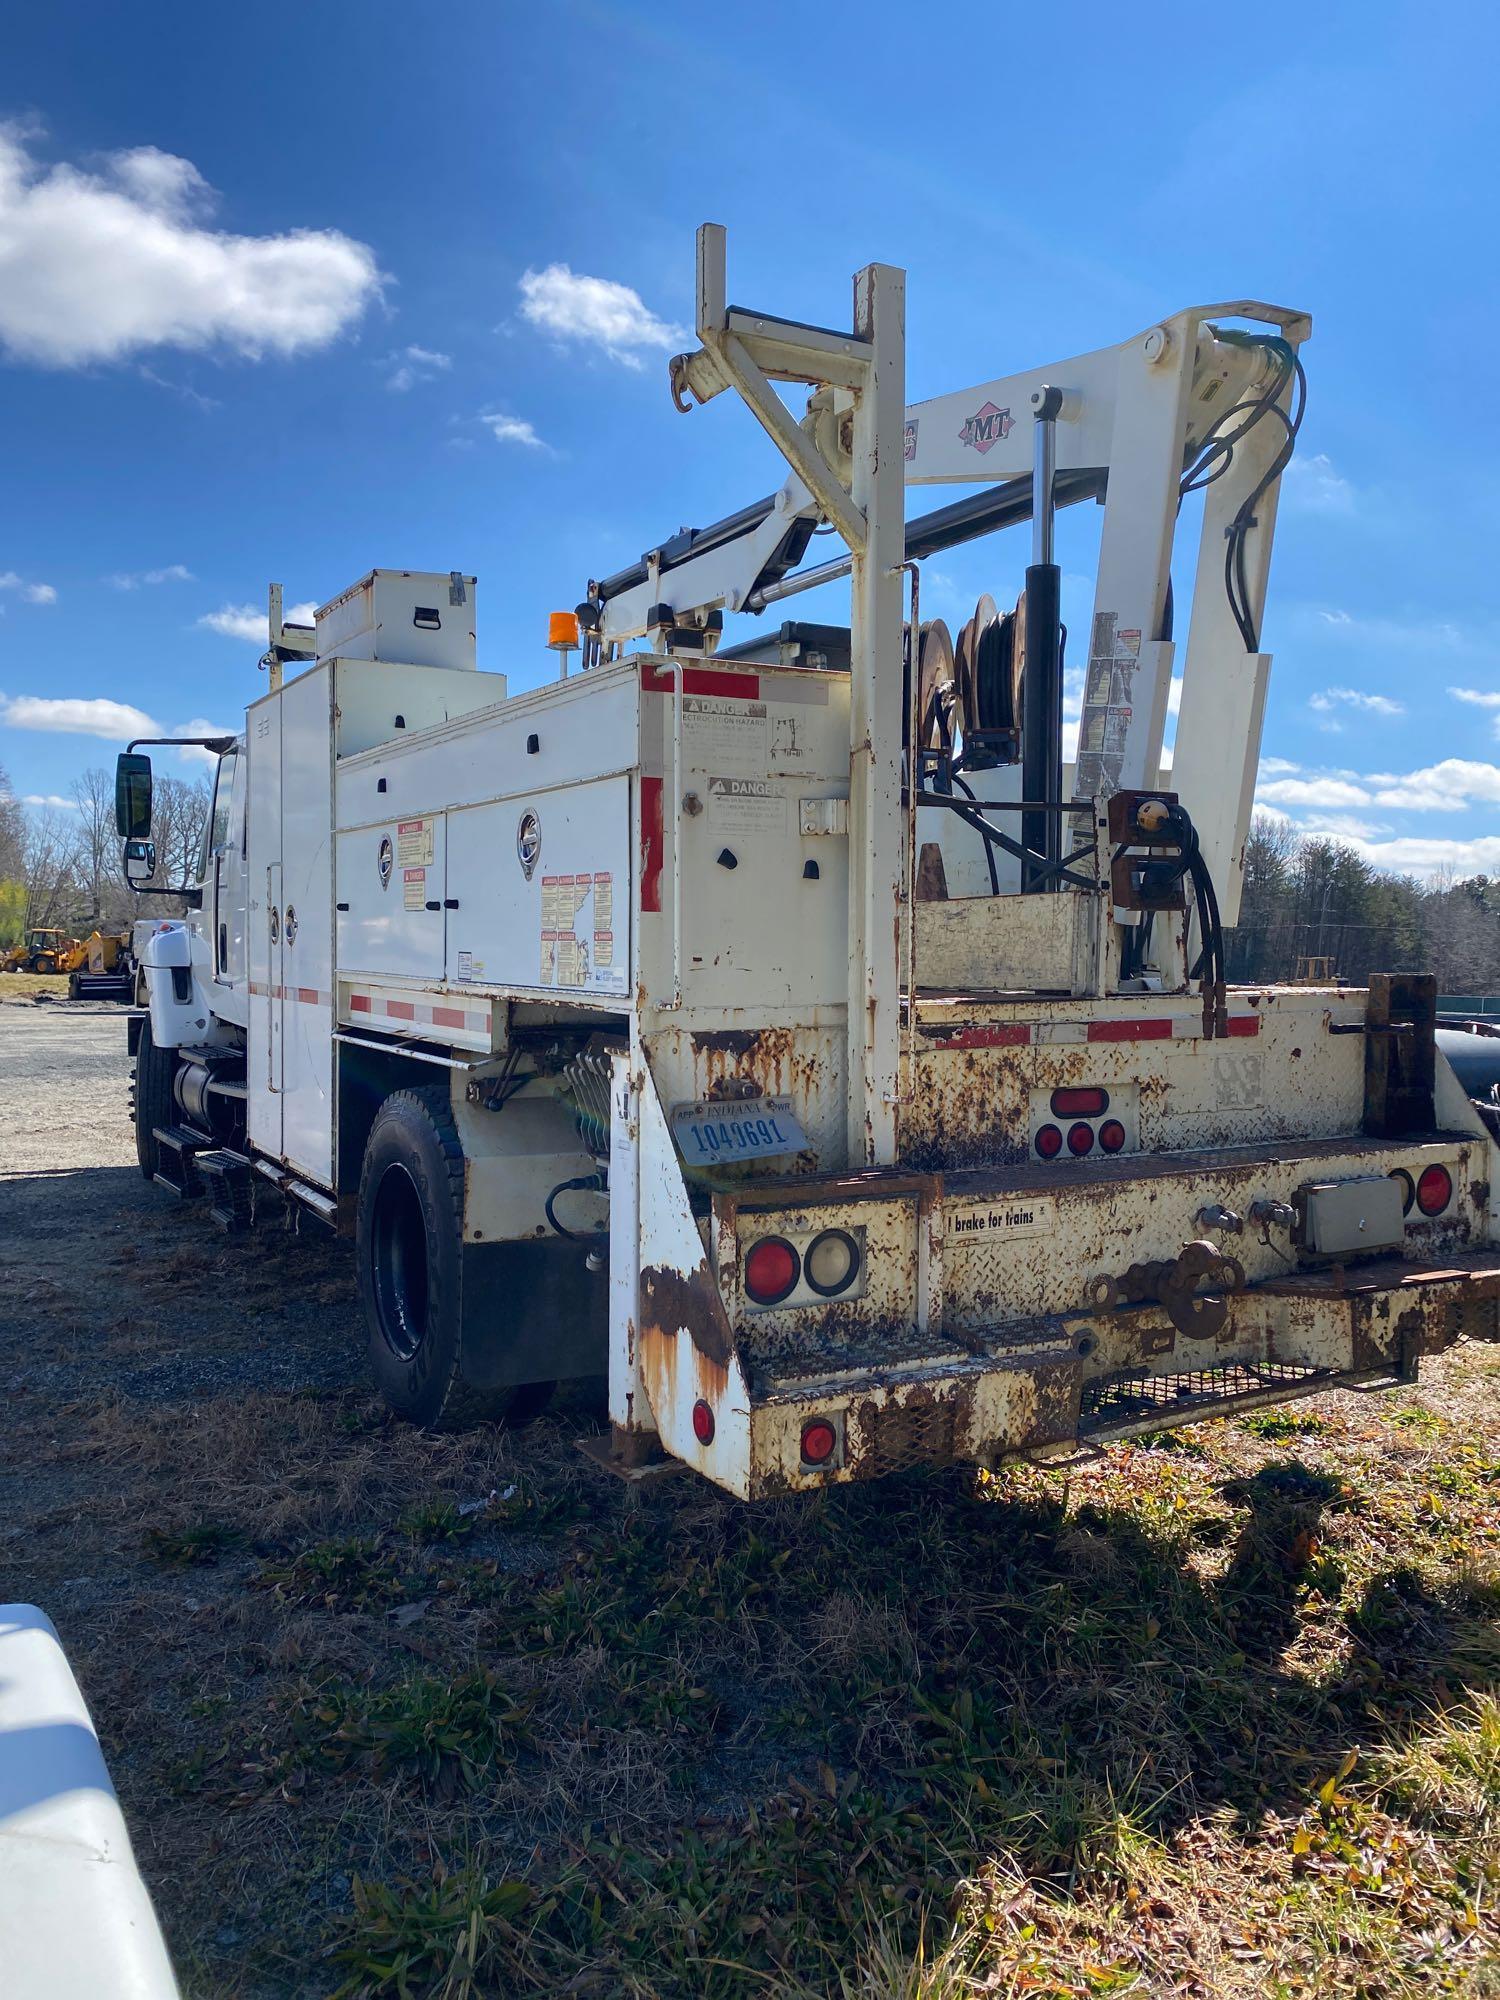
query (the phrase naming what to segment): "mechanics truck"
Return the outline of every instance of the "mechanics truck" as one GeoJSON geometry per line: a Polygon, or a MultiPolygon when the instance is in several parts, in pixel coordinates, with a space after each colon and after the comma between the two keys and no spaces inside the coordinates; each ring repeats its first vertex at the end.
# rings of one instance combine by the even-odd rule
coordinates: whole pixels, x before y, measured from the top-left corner
{"type": "MultiPolygon", "coordinates": [[[[560,1378],[607,1375],[610,1423],[597,1454],[629,1475],[677,1460],[749,1500],[932,1465],[1073,1454],[1108,1439],[1348,1385],[1396,1384],[1459,1337],[1496,1338],[1500,1277],[1492,1139],[1434,1042],[1434,982],[1393,972],[1363,988],[1228,985],[1221,932],[1236,921],[1270,663],[1260,637],[1280,481],[1302,421],[1306,315],[1245,299],[1182,310],[1115,346],[908,404],[902,271],[875,263],[856,275],[849,326],[810,325],[728,304],[722,228],[698,233],[696,349],[670,363],[671,396],[684,413],[733,392],[786,461],[781,486],[709,527],[676,532],[553,621],[562,671],[525,693],[477,666],[475,577],[377,569],[296,627],[271,587],[267,690],[218,753],[213,808],[183,918],[141,928],[148,1010],[134,1022],[134,1115],[143,1172],[244,1229],[269,1191],[353,1240],[374,1378],[394,1409],[423,1425],[533,1409],[560,1378]],[[957,631],[922,612],[924,561],[991,534],[1015,603],[983,597],[957,631]],[[1087,629],[1063,631],[1054,531],[1060,508],[1102,509],[1087,629]],[[778,622],[765,614],[808,587],[848,583],[845,623],[778,622]],[[1198,531],[1189,617],[1175,619],[1171,568],[1180,520],[1198,531]],[[1082,682],[1076,749],[1064,759],[1064,675],[1082,682]],[[962,487],[943,507],[907,516],[906,487],[962,487]],[[1162,741],[1177,670],[1181,710],[1169,768],[1162,741]]],[[[151,877],[149,745],[121,757],[117,800],[129,874],[151,877]]]]}

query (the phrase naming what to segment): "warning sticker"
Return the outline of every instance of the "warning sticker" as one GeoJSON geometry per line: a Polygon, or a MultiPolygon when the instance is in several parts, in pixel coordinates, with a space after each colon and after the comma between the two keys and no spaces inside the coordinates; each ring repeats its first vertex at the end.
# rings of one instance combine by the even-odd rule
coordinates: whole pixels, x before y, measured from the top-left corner
{"type": "Polygon", "coordinates": [[[950,1240],[1032,1237],[1051,1233],[1056,1223],[1056,1203],[1046,1196],[949,1207],[946,1212],[946,1232],[950,1240]]]}
{"type": "Polygon", "coordinates": [[[404,867],[424,867],[432,865],[434,858],[434,822],[430,819],[416,819],[397,823],[397,862],[404,867]]]}
{"type": "Polygon", "coordinates": [[[699,770],[715,769],[735,774],[764,774],[768,760],[768,730],[767,707],[764,702],[720,701],[697,695],[683,695],[683,740],[686,763],[699,770]]]}
{"type": "Polygon", "coordinates": [[[708,778],[709,823],[724,831],[745,832],[782,831],[787,826],[787,800],[774,783],[766,779],[728,775],[715,775],[708,778]]]}
{"type": "Polygon", "coordinates": [[[402,876],[403,884],[403,906],[408,911],[423,910],[426,902],[426,868],[420,867],[404,867],[402,876]]]}
{"type": "Polygon", "coordinates": [[[577,987],[594,986],[616,987],[623,983],[626,971],[615,964],[613,879],[610,871],[543,876],[541,886],[540,981],[541,985],[577,987]]]}

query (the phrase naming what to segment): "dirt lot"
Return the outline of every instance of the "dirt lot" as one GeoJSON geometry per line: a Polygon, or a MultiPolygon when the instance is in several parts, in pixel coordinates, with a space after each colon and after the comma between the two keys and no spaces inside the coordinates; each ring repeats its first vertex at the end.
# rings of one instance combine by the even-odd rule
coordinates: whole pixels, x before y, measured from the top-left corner
{"type": "Polygon", "coordinates": [[[627,1493],[578,1459],[586,1397],[520,1433],[429,1438],[390,1424],[365,1391],[347,1251],[267,1217],[253,1240],[232,1241],[140,1179],[127,1120],[123,1019],[109,1011],[0,1001],[0,1308],[10,1420],[0,1441],[1,1595],[38,1601],[56,1620],[91,1704],[188,1995],[553,1994],[955,2000],[957,1995],[1500,1995],[1500,1354],[1461,1349],[1410,1395],[1336,1398],[1149,1441],[1073,1474],[911,1480],[750,1513],[684,1476],[627,1493]]]}

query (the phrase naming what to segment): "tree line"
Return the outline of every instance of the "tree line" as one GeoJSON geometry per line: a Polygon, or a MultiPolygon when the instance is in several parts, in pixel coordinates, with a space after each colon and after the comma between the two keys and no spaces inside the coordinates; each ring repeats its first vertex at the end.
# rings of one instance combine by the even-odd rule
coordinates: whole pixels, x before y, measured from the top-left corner
{"type": "MultiPolygon", "coordinates": [[[[140,917],[180,913],[180,902],[162,895],[134,894],[124,879],[121,842],[115,828],[114,771],[94,766],[80,773],[69,788],[73,806],[26,807],[15,793],[4,770],[0,768],[0,948],[19,941],[31,927],[54,926],[81,937],[93,929],[118,930],[140,917]]],[[[210,779],[157,774],[154,785],[152,835],[158,855],[152,882],[163,885],[197,879],[199,850],[211,800],[210,779]]]]}
{"type": "Polygon", "coordinates": [[[1311,959],[1329,960],[1329,971],[1355,985],[1364,985],[1372,972],[1431,972],[1442,994],[1470,996],[1500,994],[1500,881],[1480,875],[1464,879],[1441,875],[1427,882],[1380,872],[1348,846],[1332,838],[1300,835],[1284,822],[1257,815],[1248,843],[1239,924],[1225,934],[1227,976],[1238,983],[1295,979],[1311,959]]]}

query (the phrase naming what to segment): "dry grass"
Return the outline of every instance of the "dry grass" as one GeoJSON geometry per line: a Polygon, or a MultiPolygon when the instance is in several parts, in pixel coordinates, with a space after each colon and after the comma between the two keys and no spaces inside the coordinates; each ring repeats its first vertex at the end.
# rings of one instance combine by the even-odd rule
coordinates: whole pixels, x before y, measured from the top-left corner
{"type": "Polygon", "coordinates": [[[346,1263],[317,1243],[273,1234],[227,1245],[198,1218],[143,1207],[69,1245],[19,1255],[12,1282],[19,1418],[0,1435],[8,1589],[53,1611],[90,1699],[188,1995],[224,2000],[296,1995],[630,1995],[675,2000],[956,2000],[971,1994],[1069,2000],[1112,1994],[1388,2000],[1500,1993],[1500,1353],[1468,1347],[1398,1397],[1344,1395],[1124,1448],[1064,1480],[1032,1471],[902,1481],[749,1511],[685,1477],[629,1491],[592,1472],[573,1447],[588,1420],[582,1399],[515,1437],[491,1430],[434,1439],[390,1423],[362,1389],[346,1263]],[[295,1304],[328,1332],[302,1389],[244,1386],[285,1341],[295,1304]]]}
{"type": "Polygon", "coordinates": [[[34,1000],[38,995],[48,994],[56,998],[65,998],[68,990],[68,977],[64,974],[33,974],[17,972],[0,972],[0,1000],[34,1000]]]}

